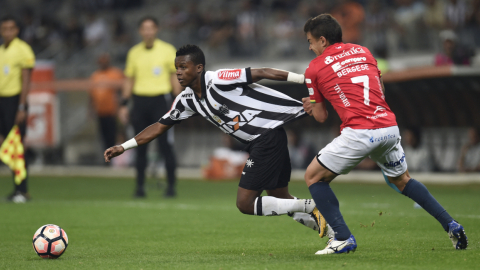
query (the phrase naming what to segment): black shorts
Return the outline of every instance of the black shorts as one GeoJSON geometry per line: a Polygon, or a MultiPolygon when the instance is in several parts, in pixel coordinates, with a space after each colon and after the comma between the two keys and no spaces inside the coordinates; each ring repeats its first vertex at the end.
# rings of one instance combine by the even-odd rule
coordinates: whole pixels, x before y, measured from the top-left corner
{"type": "MultiPolygon", "coordinates": [[[[20,95],[16,95],[11,97],[0,97],[0,134],[5,138],[9,133],[13,127],[15,122],[16,115],[19,107],[20,95]]],[[[26,121],[19,125],[20,131],[23,139],[25,135],[26,129],[26,121]]]]}
{"type": "Polygon", "coordinates": [[[242,188],[250,190],[271,190],[288,186],[291,174],[291,166],[287,144],[287,136],[285,130],[282,128],[277,128],[262,135],[257,139],[247,145],[245,149],[250,155],[242,173],[239,185],[242,188]]]}

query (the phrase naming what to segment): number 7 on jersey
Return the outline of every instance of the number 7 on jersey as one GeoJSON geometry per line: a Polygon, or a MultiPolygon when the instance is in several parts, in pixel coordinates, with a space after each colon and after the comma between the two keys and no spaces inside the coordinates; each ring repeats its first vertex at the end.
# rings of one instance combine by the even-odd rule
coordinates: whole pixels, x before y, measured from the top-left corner
{"type": "Polygon", "coordinates": [[[369,98],[369,79],[368,75],[362,75],[364,76],[359,76],[351,78],[352,83],[363,83],[364,89],[364,104],[368,106],[370,101],[369,98]]]}

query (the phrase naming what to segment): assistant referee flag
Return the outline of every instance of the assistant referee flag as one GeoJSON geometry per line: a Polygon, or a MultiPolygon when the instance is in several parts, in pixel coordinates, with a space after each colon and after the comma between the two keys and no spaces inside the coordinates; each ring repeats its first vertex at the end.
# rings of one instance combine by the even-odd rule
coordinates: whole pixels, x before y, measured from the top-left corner
{"type": "Polygon", "coordinates": [[[24,153],[24,149],[21,137],[20,130],[16,124],[9,133],[0,148],[0,160],[6,164],[15,174],[14,180],[16,185],[20,185],[25,178],[26,180],[27,173],[25,165],[24,153]]]}

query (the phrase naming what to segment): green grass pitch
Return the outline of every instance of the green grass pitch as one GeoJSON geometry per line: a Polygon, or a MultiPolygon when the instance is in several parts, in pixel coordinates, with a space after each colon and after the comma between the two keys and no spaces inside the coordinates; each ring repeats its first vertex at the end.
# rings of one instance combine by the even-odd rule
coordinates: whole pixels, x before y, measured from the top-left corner
{"type": "MultiPolygon", "coordinates": [[[[324,256],[313,255],[316,251],[325,247],[325,239],[321,239],[313,231],[297,223],[287,216],[273,217],[244,216],[236,209],[235,202],[237,182],[212,182],[181,180],[178,184],[179,196],[175,199],[164,199],[154,180],[149,180],[148,199],[136,200],[131,197],[134,184],[132,179],[64,177],[34,178],[29,182],[33,201],[22,205],[0,202],[0,269],[357,269],[478,269],[480,261],[480,228],[480,185],[462,186],[428,186],[432,193],[465,228],[469,239],[469,249],[464,251],[454,250],[448,237],[439,224],[422,209],[415,209],[411,200],[395,192],[386,185],[349,184],[333,183],[332,187],[338,196],[343,214],[358,242],[356,253],[324,256]],[[39,227],[48,223],[58,224],[67,232],[70,242],[65,254],[57,260],[44,260],[37,256],[32,247],[32,236],[39,227]]],[[[304,182],[293,182],[290,186],[291,194],[303,198],[310,197],[304,182]]],[[[4,195],[11,190],[11,180],[7,177],[0,177],[0,189],[4,195]]]]}

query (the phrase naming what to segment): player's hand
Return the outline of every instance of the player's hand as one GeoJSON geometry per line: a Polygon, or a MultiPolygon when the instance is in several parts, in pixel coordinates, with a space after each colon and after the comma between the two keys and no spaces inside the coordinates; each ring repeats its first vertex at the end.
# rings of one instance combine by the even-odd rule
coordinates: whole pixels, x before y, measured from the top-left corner
{"type": "Polygon", "coordinates": [[[120,155],[125,151],[123,147],[121,145],[118,145],[111,147],[107,149],[104,153],[105,162],[110,162],[112,158],[113,158],[120,155]]]}
{"type": "Polygon", "coordinates": [[[18,125],[22,124],[26,121],[27,115],[27,114],[25,110],[18,110],[17,115],[16,113],[15,124],[18,125]]]}
{"type": "Polygon", "coordinates": [[[121,106],[118,112],[118,116],[120,121],[123,125],[127,125],[129,120],[129,114],[128,107],[126,106],[121,106]]]}
{"type": "Polygon", "coordinates": [[[306,98],[302,98],[303,106],[304,109],[307,114],[311,116],[313,115],[313,107],[310,101],[310,98],[308,97],[304,97],[306,98]]]}

